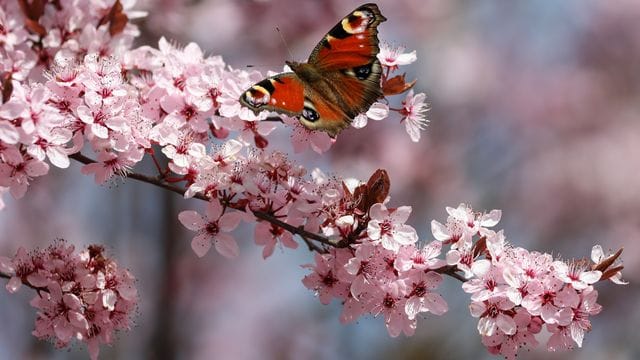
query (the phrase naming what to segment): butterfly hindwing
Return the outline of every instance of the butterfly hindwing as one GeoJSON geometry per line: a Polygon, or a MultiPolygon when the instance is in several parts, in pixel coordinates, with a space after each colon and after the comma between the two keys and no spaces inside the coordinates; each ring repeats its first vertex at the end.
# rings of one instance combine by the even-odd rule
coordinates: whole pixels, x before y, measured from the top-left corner
{"type": "Polygon", "coordinates": [[[248,107],[256,113],[266,110],[282,113],[299,118],[303,125],[310,129],[323,129],[333,136],[348,124],[341,120],[346,116],[334,98],[326,100],[312,87],[305,87],[303,83],[295,73],[283,73],[263,80],[251,87],[241,95],[240,101],[243,105],[248,107]]]}
{"type": "MultiPolygon", "coordinates": [[[[341,130],[348,127],[354,117],[361,113],[366,112],[371,105],[382,95],[379,83],[382,67],[376,58],[365,71],[354,71],[350,69],[339,71],[327,72],[321,81],[317,81],[313,85],[305,87],[305,109],[308,113],[313,114],[309,109],[315,110],[318,116],[316,118],[303,115],[300,120],[305,127],[312,129],[320,129],[326,131],[333,137],[341,130]]],[[[304,75],[304,70],[300,70],[304,75]]]]}

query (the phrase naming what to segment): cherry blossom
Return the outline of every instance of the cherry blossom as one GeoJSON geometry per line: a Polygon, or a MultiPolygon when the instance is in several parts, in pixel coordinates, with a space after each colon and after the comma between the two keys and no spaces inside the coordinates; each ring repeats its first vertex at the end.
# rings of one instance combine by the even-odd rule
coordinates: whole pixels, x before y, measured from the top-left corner
{"type": "Polygon", "coordinates": [[[406,98],[402,101],[403,107],[401,113],[403,117],[402,122],[404,122],[406,131],[413,142],[418,142],[421,136],[419,131],[425,129],[429,121],[426,118],[425,112],[429,110],[426,100],[426,95],[423,93],[419,93],[414,96],[413,90],[410,90],[407,94],[406,98]]]}
{"type": "Polygon", "coordinates": [[[198,257],[202,257],[208,252],[213,244],[216,250],[222,255],[229,258],[238,256],[239,252],[239,248],[235,239],[227,233],[237,227],[241,219],[241,215],[236,212],[227,212],[223,208],[217,201],[210,201],[207,205],[205,218],[196,211],[189,210],[183,211],[179,214],[179,221],[188,229],[198,233],[193,239],[191,243],[191,247],[198,257]]]}
{"type": "Polygon", "coordinates": [[[572,288],[578,290],[582,290],[599,281],[602,274],[600,271],[587,271],[587,266],[586,262],[576,262],[569,264],[559,261],[553,263],[559,278],[566,283],[571,284],[572,288]]]}
{"type": "Polygon", "coordinates": [[[262,255],[265,259],[273,254],[273,252],[277,243],[281,243],[285,247],[295,249],[298,247],[298,243],[293,238],[292,234],[286,231],[282,228],[270,223],[264,222],[260,222],[256,225],[255,234],[255,240],[257,245],[263,245],[264,247],[262,255]]]}
{"type": "Polygon", "coordinates": [[[366,113],[360,114],[353,119],[352,126],[358,129],[366,126],[368,122],[368,119],[379,121],[384,119],[388,117],[389,113],[389,107],[387,104],[376,102],[369,108],[366,113]]]}
{"type": "Polygon", "coordinates": [[[48,173],[49,167],[47,163],[32,158],[28,155],[19,154],[18,150],[13,147],[14,153],[11,157],[6,153],[2,155],[6,162],[0,164],[0,186],[7,187],[14,198],[18,199],[23,197],[26,192],[31,180],[36,177],[44,176],[48,173]]]}
{"type": "Polygon", "coordinates": [[[437,257],[441,254],[442,243],[438,241],[432,241],[419,249],[414,246],[404,246],[400,248],[397,258],[395,259],[394,266],[398,271],[407,271],[413,268],[421,270],[435,269],[440,268],[446,265],[446,261],[437,257]]]}
{"type": "Polygon", "coordinates": [[[392,46],[388,43],[384,41],[380,43],[380,51],[377,55],[378,61],[379,59],[382,65],[388,67],[392,70],[398,69],[398,66],[409,65],[417,60],[416,52],[415,50],[405,54],[405,47],[401,46],[395,47],[392,46]]]}
{"type": "Polygon", "coordinates": [[[403,281],[408,285],[409,291],[407,302],[405,304],[405,312],[411,321],[421,312],[430,312],[436,315],[442,315],[448,310],[448,306],[444,299],[439,294],[429,291],[436,289],[442,281],[441,275],[431,271],[422,271],[417,269],[410,272],[403,281]]]}
{"type": "Polygon", "coordinates": [[[411,207],[403,206],[396,209],[389,210],[382,204],[376,204],[370,208],[370,215],[371,219],[368,224],[367,232],[370,238],[375,241],[379,240],[383,247],[388,250],[397,251],[403,245],[409,245],[415,243],[418,239],[416,232],[414,228],[403,223],[408,219],[411,212],[411,207]]]}
{"type": "Polygon", "coordinates": [[[294,151],[296,153],[304,152],[307,148],[311,148],[316,153],[321,154],[329,150],[334,141],[329,135],[324,132],[310,130],[302,125],[296,118],[285,117],[284,120],[285,124],[289,125],[292,129],[291,139],[294,151]]]}
{"type": "Polygon", "coordinates": [[[344,266],[345,254],[344,250],[333,250],[328,254],[315,254],[315,265],[309,264],[305,265],[305,267],[314,271],[310,274],[305,276],[302,281],[305,287],[314,291],[318,296],[321,303],[327,305],[333,297],[344,301],[349,293],[349,283],[341,280],[338,276],[337,270],[344,266]]]}
{"type": "Polygon", "coordinates": [[[417,321],[409,316],[405,310],[407,301],[408,289],[406,284],[402,281],[398,280],[381,286],[372,296],[371,302],[372,304],[372,313],[376,315],[383,314],[385,323],[388,332],[391,337],[396,337],[403,333],[407,336],[413,335],[417,325],[417,321]]]}

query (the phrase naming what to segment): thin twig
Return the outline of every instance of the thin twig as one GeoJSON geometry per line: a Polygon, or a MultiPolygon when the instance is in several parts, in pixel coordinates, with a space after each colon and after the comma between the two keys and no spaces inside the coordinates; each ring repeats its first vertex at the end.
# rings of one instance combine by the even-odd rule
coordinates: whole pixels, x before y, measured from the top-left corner
{"type": "Polygon", "coordinates": [[[462,282],[466,282],[468,280],[458,273],[458,269],[456,266],[452,265],[447,265],[437,269],[432,270],[435,272],[452,277],[462,282]]]}
{"type": "Polygon", "coordinates": [[[322,248],[321,248],[311,241],[305,237],[301,235],[300,236],[307,245],[310,251],[314,251],[320,253],[327,253],[327,250],[322,248]]]}

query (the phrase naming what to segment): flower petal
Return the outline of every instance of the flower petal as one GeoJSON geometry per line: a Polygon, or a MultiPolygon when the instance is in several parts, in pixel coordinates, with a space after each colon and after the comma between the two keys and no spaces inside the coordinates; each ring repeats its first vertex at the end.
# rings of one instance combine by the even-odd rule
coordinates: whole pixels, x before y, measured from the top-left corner
{"type": "Polygon", "coordinates": [[[212,245],[210,238],[207,234],[199,234],[192,239],[191,246],[193,250],[198,257],[203,257],[210,249],[212,245]]]}
{"type": "Polygon", "coordinates": [[[218,201],[217,200],[213,200],[208,203],[206,210],[206,213],[207,219],[212,220],[218,220],[220,217],[222,213],[222,207],[218,201]]]}
{"type": "Polygon", "coordinates": [[[233,258],[239,256],[239,248],[237,243],[233,237],[227,234],[218,234],[215,238],[215,247],[218,252],[222,255],[228,258],[233,258]]]}
{"type": "Polygon", "coordinates": [[[234,230],[239,224],[243,216],[241,213],[235,211],[233,212],[228,212],[223,215],[220,219],[218,223],[220,230],[227,232],[234,230]]]}
{"type": "Polygon", "coordinates": [[[188,229],[194,231],[198,231],[204,227],[206,223],[202,216],[198,212],[190,210],[186,210],[179,213],[178,217],[180,222],[188,229]]]}

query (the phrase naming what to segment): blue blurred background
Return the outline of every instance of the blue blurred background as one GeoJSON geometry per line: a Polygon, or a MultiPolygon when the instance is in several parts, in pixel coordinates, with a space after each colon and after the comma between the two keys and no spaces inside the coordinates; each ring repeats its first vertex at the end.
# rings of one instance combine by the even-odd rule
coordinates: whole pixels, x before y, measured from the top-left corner
{"type": "MultiPolygon", "coordinates": [[[[584,0],[491,1],[397,0],[377,2],[388,21],[380,25],[380,39],[418,51],[418,61],[406,69],[409,79],[418,78],[416,90],[427,93],[432,108],[428,116],[432,122],[418,144],[412,143],[396,119],[370,123],[365,129],[343,131],[336,145],[326,154],[304,153],[296,159],[341,176],[365,179],[378,168],[386,168],[391,178],[391,205],[413,205],[411,222],[423,240],[431,240],[429,220],[446,220],[444,207],[466,202],[478,210],[502,209],[507,239],[515,245],[568,258],[588,257],[594,243],[613,250],[624,246],[624,277],[632,283],[624,287],[598,283],[603,313],[592,318],[593,331],[587,334],[583,348],[569,353],[521,352],[519,359],[640,359],[640,288],[640,64],[640,2],[633,0],[606,1],[584,0]]],[[[234,232],[241,246],[241,257],[231,261],[213,252],[199,260],[188,246],[192,235],[179,225],[176,214],[182,209],[202,207],[201,203],[130,181],[99,188],[74,165],[67,172],[54,168],[48,177],[36,180],[23,200],[9,200],[0,217],[0,254],[12,255],[18,246],[43,247],[59,236],[78,246],[101,242],[138,278],[141,300],[135,328],[100,353],[106,359],[492,359],[482,345],[467,307],[469,299],[455,280],[447,279],[441,289],[451,311],[441,317],[429,316],[419,321],[415,337],[390,339],[381,319],[364,319],[347,326],[339,325],[340,304],[323,306],[299,282],[306,272],[298,266],[313,260],[303,245],[297,250],[279,249],[266,262],[253,242],[253,226],[245,224],[234,232]]],[[[203,1],[165,0],[138,2],[150,15],[138,24],[144,32],[138,43],[156,45],[160,35],[184,44],[194,40],[210,55],[223,55],[228,64],[238,69],[250,64],[263,71],[281,69],[289,54],[275,28],[279,28],[296,60],[304,60],[323,34],[360,2],[331,0],[248,1],[214,0],[203,1]]],[[[0,359],[86,358],[86,352],[79,347],[60,352],[30,336],[36,314],[27,302],[34,294],[25,288],[18,295],[0,294],[0,359]]],[[[290,152],[288,129],[278,129],[279,147],[290,152]]],[[[154,169],[141,167],[136,171],[152,173],[154,169]]]]}

